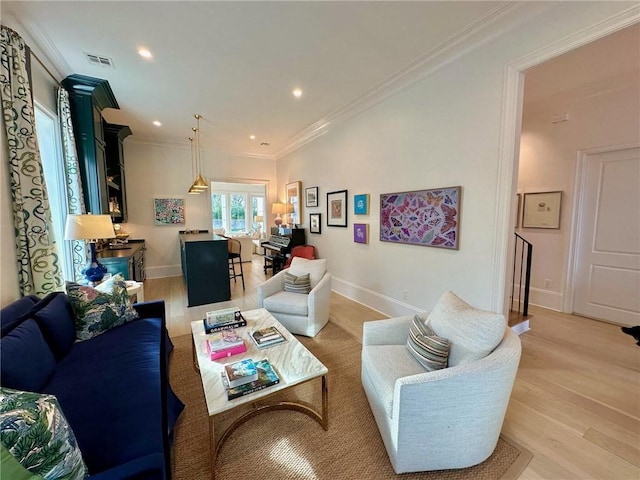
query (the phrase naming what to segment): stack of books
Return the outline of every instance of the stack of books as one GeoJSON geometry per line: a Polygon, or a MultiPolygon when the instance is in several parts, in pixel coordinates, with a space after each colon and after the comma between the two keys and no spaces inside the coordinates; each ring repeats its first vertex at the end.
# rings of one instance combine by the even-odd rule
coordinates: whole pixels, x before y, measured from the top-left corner
{"type": "Polygon", "coordinates": [[[207,334],[229,329],[243,327],[248,324],[242,315],[239,308],[235,307],[232,307],[227,309],[212,311],[206,313],[206,317],[203,321],[205,331],[207,334]]]}
{"type": "Polygon", "coordinates": [[[279,378],[273,367],[267,359],[260,360],[255,362],[249,358],[241,361],[226,365],[221,377],[227,393],[228,399],[232,400],[239,397],[250,394],[276,384],[280,382],[279,378]]]}
{"type": "Polygon", "coordinates": [[[279,332],[275,326],[271,326],[251,332],[250,335],[256,345],[260,348],[262,348],[282,343],[286,341],[286,338],[279,332]]]}
{"type": "Polygon", "coordinates": [[[241,353],[246,351],[246,345],[242,339],[235,331],[235,329],[231,328],[207,336],[206,343],[207,351],[212,361],[222,358],[229,357],[235,354],[241,353]]]}

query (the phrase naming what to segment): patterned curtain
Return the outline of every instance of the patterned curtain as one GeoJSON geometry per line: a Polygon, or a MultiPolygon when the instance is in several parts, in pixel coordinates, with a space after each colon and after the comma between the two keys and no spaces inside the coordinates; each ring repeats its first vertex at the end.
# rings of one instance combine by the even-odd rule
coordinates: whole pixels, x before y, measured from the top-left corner
{"type": "MultiPolygon", "coordinates": [[[[63,88],[59,88],[57,98],[58,113],[61,127],[61,133],[65,172],[67,187],[67,201],[69,214],[82,214],[86,213],[84,201],[75,140],[70,113],[70,106],[68,92],[63,88]]],[[[71,240],[72,250],[73,272],[76,283],[80,282],[85,278],[82,272],[86,265],[87,257],[85,241],[81,240],[71,240]]]]}
{"type": "Polygon", "coordinates": [[[47,193],[35,129],[35,117],[27,66],[28,49],[24,41],[17,33],[5,26],[0,26],[0,97],[2,105],[3,121],[7,133],[8,165],[11,186],[19,279],[19,285],[22,295],[34,294],[40,296],[52,291],[63,289],[63,277],[56,246],[47,193]]]}

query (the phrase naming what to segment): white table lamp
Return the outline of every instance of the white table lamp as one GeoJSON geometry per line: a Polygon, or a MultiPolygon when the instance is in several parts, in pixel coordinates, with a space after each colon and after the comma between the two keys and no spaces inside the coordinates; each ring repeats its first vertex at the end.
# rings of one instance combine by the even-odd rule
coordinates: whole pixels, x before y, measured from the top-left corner
{"type": "Polygon", "coordinates": [[[87,267],[82,271],[89,282],[96,282],[101,281],[107,271],[106,267],[98,262],[95,247],[96,240],[115,238],[116,236],[110,215],[100,215],[84,214],[80,215],[68,215],[65,230],[65,240],[85,240],[89,241],[91,257],[87,267]]]}
{"type": "Polygon", "coordinates": [[[282,203],[274,203],[272,206],[272,214],[276,214],[277,215],[274,221],[275,224],[278,228],[283,222],[281,215],[282,214],[286,213],[286,205],[282,203]]]}

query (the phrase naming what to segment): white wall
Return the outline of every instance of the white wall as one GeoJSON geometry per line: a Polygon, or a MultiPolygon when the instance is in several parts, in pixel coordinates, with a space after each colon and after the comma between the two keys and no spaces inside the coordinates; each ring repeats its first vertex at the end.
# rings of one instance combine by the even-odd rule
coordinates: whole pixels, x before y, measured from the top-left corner
{"type": "MultiPolygon", "coordinates": [[[[147,248],[146,255],[146,273],[149,278],[181,275],[178,231],[186,229],[211,229],[211,205],[208,191],[197,196],[186,193],[194,180],[191,170],[189,145],[157,144],[136,140],[135,135],[127,138],[124,143],[124,154],[127,189],[128,223],[122,224],[124,230],[131,234],[131,238],[145,239],[147,248]],[[155,226],[154,221],[153,199],[156,197],[181,197],[185,199],[186,208],[185,217],[186,224],[173,226],[155,226]]],[[[267,204],[274,202],[276,173],[274,160],[233,156],[209,150],[202,150],[202,173],[210,181],[262,182],[267,184],[267,204]]]]}
{"type": "Polygon", "coordinates": [[[624,78],[619,89],[600,91],[594,96],[585,88],[585,95],[565,101],[544,101],[524,109],[518,184],[519,193],[563,190],[563,201],[561,213],[561,225],[560,230],[516,229],[522,236],[534,244],[530,303],[561,311],[566,293],[565,285],[569,259],[571,223],[573,212],[576,166],[579,151],[599,147],[640,144],[640,76],[636,73],[624,78]],[[556,114],[569,113],[569,121],[554,124],[550,121],[556,114]],[[545,288],[545,280],[550,280],[550,285],[545,288]]]}
{"type": "Polygon", "coordinates": [[[278,185],[280,193],[288,181],[302,180],[303,187],[320,186],[320,209],[305,209],[305,216],[315,211],[323,213],[322,235],[309,235],[309,241],[317,246],[320,255],[327,258],[334,277],[333,289],[386,313],[393,314],[431,308],[444,291],[452,290],[478,308],[496,308],[503,301],[493,302],[496,295],[494,280],[504,273],[495,271],[494,255],[507,255],[494,249],[505,240],[496,236],[499,218],[509,218],[508,212],[496,211],[500,178],[501,128],[505,72],[506,66],[615,14],[631,4],[565,2],[556,4],[535,5],[535,15],[503,35],[431,73],[421,80],[357,116],[329,127],[328,132],[278,161],[278,185]],[[458,251],[379,242],[379,195],[382,193],[462,185],[460,247],[458,251]],[[345,189],[349,191],[349,228],[326,227],[326,191],[345,189]],[[352,238],[353,217],[352,210],[353,194],[371,193],[372,207],[369,217],[357,217],[357,222],[370,222],[371,240],[369,245],[354,244],[352,238]]]}

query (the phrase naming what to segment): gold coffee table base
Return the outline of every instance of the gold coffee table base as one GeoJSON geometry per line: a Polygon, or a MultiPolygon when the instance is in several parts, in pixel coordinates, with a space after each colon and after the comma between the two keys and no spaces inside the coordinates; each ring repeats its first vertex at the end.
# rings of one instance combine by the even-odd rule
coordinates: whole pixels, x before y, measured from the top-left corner
{"type": "Polygon", "coordinates": [[[267,412],[279,410],[288,410],[297,411],[306,415],[315,420],[326,432],[328,429],[328,388],[326,375],[321,376],[322,388],[322,412],[318,413],[311,406],[301,403],[289,401],[282,401],[264,404],[256,407],[252,410],[244,414],[234,421],[222,434],[219,440],[216,443],[215,436],[215,416],[209,416],[210,446],[212,480],[215,480],[215,467],[217,456],[222,446],[229,436],[237,429],[252,418],[267,412]]]}

